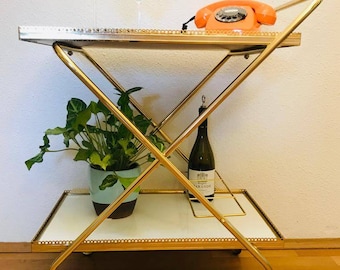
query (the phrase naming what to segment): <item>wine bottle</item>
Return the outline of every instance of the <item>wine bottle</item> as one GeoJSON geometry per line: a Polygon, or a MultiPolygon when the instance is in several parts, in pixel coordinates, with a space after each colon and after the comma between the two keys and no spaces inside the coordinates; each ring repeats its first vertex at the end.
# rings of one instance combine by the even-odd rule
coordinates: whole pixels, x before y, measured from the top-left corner
{"type": "MultiPolygon", "coordinates": [[[[208,120],[206,119],[198,128],[197,136],[195,142],[191,151],[188,163],[188,178],[192,183],[208,200],[212,200],[214,196],[214,186],[215,164],[213,152],[208,138],[208,132],[207,128],[208,120]]],[[[206,109],[205,102],[205,98],[203,95],[202,100],[202,105],[199,109],[199,115],[206,109]]],[[[190,198],[196,198],[189,190],[188,192],[190,198]]],[[[198,199],[192,199],[190,200],[198,202],[198,199]]]]}

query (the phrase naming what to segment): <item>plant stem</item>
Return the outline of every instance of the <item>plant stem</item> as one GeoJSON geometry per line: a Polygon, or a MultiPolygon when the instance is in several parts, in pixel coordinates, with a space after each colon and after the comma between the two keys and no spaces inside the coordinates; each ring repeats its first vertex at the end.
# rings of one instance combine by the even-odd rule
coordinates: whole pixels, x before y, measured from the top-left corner
{"type": "Polygon", "coordinates": [[[46,152],[56,153],[57,152],[67,151],[70,150],[77,151],[80,149],[74,148],[64,148],[66,149],[53,150],[47,149],[46,152]]]}

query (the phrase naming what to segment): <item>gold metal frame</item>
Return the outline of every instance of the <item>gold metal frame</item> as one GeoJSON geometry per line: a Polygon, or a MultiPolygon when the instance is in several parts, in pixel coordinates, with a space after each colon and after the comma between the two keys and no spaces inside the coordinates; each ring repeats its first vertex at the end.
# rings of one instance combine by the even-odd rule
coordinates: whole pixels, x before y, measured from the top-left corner
{"type": "MultiPolygon", "coordinates": [[[[221,237],[219,238],[167,238],[145,239],[115,239],[85,240],[73,251],[78,252],[109,251],[127,250],[167,250],[176,249],[180,250],[223,249],[243,249],[242,245],[234,238],[225,238],[221,237]]],[[[56,239],[47,241],[41,240],[41,236],[52,220],[67,196],[72,195],[81,196],[90,194],[88,190],[68,190],[63,192],[60,198],[32,241],[32,252],[60,252],[65,250],[72,242],[72,240],[60,240],[56,239]]],[[[233,194],[243,194],[244,196],[254,208],[271,230],[276,238],[247,238],[247,240],[261,248],[275,248],[283,246],[283,237],[271,221],[256,202],[246,190],[232,190],[233,194]]],[[[181,190],[141,190],[140,194],[173,194],[184,195],[185,191],[181,190]]]]}
{"type": "MultiPolygon", "coordinates": [[[[240,216],[244,216],[247,214],[246,213],[242,206],[238,201],[233,192],[227,192],[229,193],[223,192],[216,192],[215,190],[215,196],[213,197],[206,197],[209,201],[209,199],[213,199],[213,203],[220,201],[224,200],[222,201],[226,202],[226,200],[230,199],[234,201],[238,207],[239,211],[237,212],[226,212],[221,211],[221,214],[225,217],[240,216]]],[[[197,208],[201,206],[195,202],[195,198],[190,198],[188,193],[189,192],[185,191],[187,199],[188,199],[193,215],[197,218],[206,218],[213,217],[213,215],[209,214],[200,214],[197,208]]]]}
{"type": "MultiPolygon", "coordinates": [[[[293,43],[289,43],[294,36],[293,31],[315,10],[322,0],[314,0],[284,31],[275,35],[259,33],[248,33],[251,39],[247,38],[247,34],[216,32],[202,32],[190,31],[183,33],[179,31],[171,31],[139,30],[111,31],[111,35],[108,35],[107,30],[94,32],[97,37],[95,41],[90,33],[83,29],[74,29],[73,34],[79,32],[88,36],[89,40],[79,40],[78,34],[71,38],[64,38],[60,32],[50,33],[56,35],[60,38],[52,44],[57,55],[64,63],[93,93],[139,140],[157,159],[126,189],[124,193],[93,221],[93,223],[68,246],[53,263],[50,269],[54,270],[74,251],[83,243],[86,239],[131,193],[161,164],[169,170],[185,188],[190,191],[223,226],[232,233],[241,245],[250,252],[265,269],[271,269],[270,264],[254,245],[250,242],[218,211],[208,201],[172,163],[168,160],[168,156],[176,150],[182,141],[190,135],[224,100],[228,98],[239,85],[278,47],[285,46],[296,46],[299,38],[295,39],[293,43]],[[153,44],[166,47],[186,46],[194,48],[206,49],[213,45],[231,50],[231,55],[255,53],[260,53],[220,95],[208,106],[206,110],[191,123],[170,145],[165,153],[161,153],[117,108],[111,101],[72,60],[66,52],[75,50],[83,51],[82,46],[90,41],[93,45],[106,46],[111,46],[114,41],[117,47],[119,42],[124,42],[139,41],[134,43],[137,47],[145,45],[149,46],[153,44]]],[[[30,36],[25,35],[24,29],[20,29],[21,33],[21,39],[46,44],[51,44],[51,39],[41,40],[39,29],[30,36]]],[[[209,79],[209,75],[205,78],[209,79]]]]}

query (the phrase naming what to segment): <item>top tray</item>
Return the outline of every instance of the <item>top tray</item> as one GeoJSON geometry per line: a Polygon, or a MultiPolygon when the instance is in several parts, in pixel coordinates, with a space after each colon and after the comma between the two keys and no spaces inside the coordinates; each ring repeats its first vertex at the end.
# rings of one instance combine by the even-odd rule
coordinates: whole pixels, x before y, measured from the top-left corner
{"type": "MultiPolygon", "coordinates": [[[[94,28],[80,28],[58,27],[26,26],[19,26],[19,39],[25,41],[52,46],[51,45],[56,42],[69,46],[75,47],[94,46],[128,46],[139,46],[155,44],[173,48],[182,48],[189,45],[202,49],[214,47],[227,49],[233,52],[237,52],[257,50],[261,50],[271,43],[279,33],[277,32],[250,32],[228,31],[201,31],[161,30],[136,29],[94,28]]],[[[301,33],[292,33],[283,41],[280,47],[299,46],[301,39],[301,33]]]]}

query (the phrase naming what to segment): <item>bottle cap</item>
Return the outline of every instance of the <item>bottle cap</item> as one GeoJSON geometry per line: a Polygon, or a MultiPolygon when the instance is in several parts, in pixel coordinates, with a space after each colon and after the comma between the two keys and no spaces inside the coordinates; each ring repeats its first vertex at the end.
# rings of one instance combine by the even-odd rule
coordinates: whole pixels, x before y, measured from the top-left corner
{"type": "Polygon", "coordinates": [[[206,108],[206,107],[205,103],[206,99],[205,95],[202,95],[202,104],[199,109],[199,114],[201,114],[206,108]]]}

